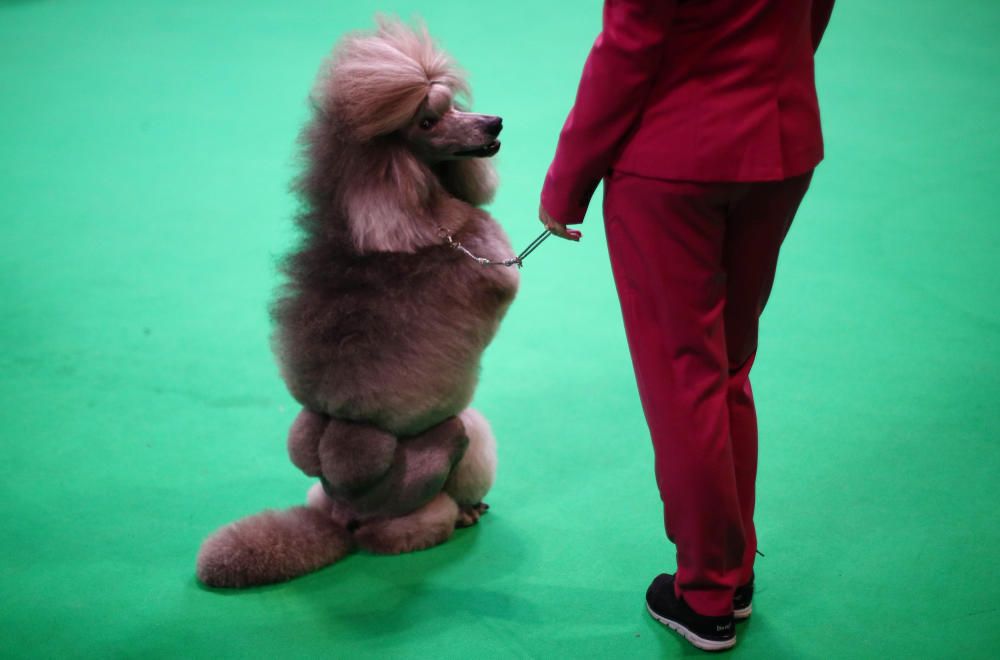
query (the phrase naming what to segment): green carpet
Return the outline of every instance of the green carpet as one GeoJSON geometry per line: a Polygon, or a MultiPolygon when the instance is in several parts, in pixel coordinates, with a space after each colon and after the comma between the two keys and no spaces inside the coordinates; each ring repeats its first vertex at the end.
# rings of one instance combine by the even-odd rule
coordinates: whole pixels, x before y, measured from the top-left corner
{"type": "MultiPolygon", "coordinates": [[[[288,463],[283,439],[295,411],[269,353],[267,305],[278,279],[274,262],[291,245],[296,132],[306,117],[305,97],[320,61],[341,33],[369,26],[375,10],[424,16],[433,32],[470,72],[476,109],[504,116],[504,147],[497,160],[503,183],[492,209],[520,248],[535,236],[538,192],[600,17],[600,2],[224,2],[0,0],[0,524],[0,657],[655,658],[697,654],[646,615],[641,595],[653,574],[674,568],[652,475],[652,454],[637,400],[595,202],[580,246],[550,240],[527,262],[521,292],[486,358],[476,404],[491,420],[499,440],[501,466],[486,518],[437,549],[395,558],[354,555],[336,566],[288,584],[237,593],[215,593],[197,585],[192,571],[199,542],[216,527],[251,512],[301,502],[310,482],[288,463]]],[[[996,198],[1000,183],[1000,5],[995,0],[863,2],[839,2],[817,62],[828,153],[785,246],[755,372],[762,438],[758,517],[762,551],[753,620],[739,627],[738,655],[750,658],[991,658],[1000,656],[1000,405],[1000,224],[996,198]]]]}

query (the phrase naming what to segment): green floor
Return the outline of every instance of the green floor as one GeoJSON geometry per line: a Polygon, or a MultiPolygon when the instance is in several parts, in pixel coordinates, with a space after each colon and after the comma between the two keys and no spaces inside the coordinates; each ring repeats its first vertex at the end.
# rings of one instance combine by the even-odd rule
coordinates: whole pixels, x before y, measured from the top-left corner
{"type": "MultiPolygon", "coordinates": [[[[649,658],[695,654],[645,614],[641,597],[650,577],[674,565],[661,529],[648,440],[634,388],[595,203],[580,246],[550,241],[527,262],[521,292],[486,359],[476,405],[490,417],[499,438],[501,466],[488,517],[439,549],[395,558],[360,556],[290,584],[239,593],[215,593],[198,587],[192,569],[200,540],[219,525],[260,509],[300,502],[309,483],[286,460],[283,437],[295,410],[269,354],[267,304],[277,280],[275,262],[292,240],[294,141],[315,67],[339,34],[369,24],[376,9],[425,16],[432,30],[469,70],[479,110],[503,115],[505,146],[497,160],[503,183],[493,209],[519,247],[535,236],[538,191],[600,15],[598,2],[262,2],[0,0],[0,572],[0,657],[649,658]]],[[[828,150],[786,245],[755,371],[762,435],[758,517],[762,549],[753,620],[739,628],[738,655],[751,658],[990,658],[1000,656],[1000,276],[1000,129],[1000,5],[995,0],[866,2],[840,1],[817,63],[828,150]]]]}

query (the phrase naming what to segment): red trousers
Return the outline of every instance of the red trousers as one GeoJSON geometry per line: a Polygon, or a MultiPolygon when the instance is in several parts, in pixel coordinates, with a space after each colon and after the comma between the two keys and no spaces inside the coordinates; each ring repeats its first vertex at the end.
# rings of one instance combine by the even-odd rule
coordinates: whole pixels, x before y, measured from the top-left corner
{"type": "Polygon", "coordinates": [[[641,401],[654,446],[656,478],[664,508],[666,533],[677,549],[676,590],[693,609],[704,615],[730,614],[734,589],[750,580],[757,545],[753,520],[757,463],[757,422],[749,375],[757,348],[758,321],[772,286],[779,249],[811,178],[811,173],[780,181],[755,183],[697,183],[658,180],[615,172],[606,179],[604,209],[608,246],[641,401]]]}

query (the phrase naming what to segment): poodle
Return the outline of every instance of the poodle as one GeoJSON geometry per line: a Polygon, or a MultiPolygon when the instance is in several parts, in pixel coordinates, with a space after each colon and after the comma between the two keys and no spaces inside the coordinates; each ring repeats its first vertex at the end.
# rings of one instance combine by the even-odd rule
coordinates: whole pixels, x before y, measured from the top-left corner
{"type": "Polygon", "coordinates": [[[500,148],[501,117],[470,113],[458,101],[470,93],[461,73],[421,26],[413,28],[395,19],[379,18],[376,31],[348,35],[335,47],[311,94],[313,116],[302,133],[305,167],[296,187],[302,201],[300,246],[283,263],[287,281],[273,307],[275,353],[289,391],[302,406],[288,433],[290,460],[308,476],[318,477],[303,506],[253,515],[223,527],[203,542],[196,565],[200,581],[213,587],[243,587],[284,581],[336,562],[354,550],[393,554],[427,548],[448,540],[457,526],[474,525],[487,507],[482,501],[493,482],[496,464],[495,438],[484,416],[469,407],[477,382],[480,359],[518,289],[518,269],[482,266],[467,253],[495,260],[513,252],[505,232],[480,206],[490,201],[498,184],[490,159],[500,148]]]}

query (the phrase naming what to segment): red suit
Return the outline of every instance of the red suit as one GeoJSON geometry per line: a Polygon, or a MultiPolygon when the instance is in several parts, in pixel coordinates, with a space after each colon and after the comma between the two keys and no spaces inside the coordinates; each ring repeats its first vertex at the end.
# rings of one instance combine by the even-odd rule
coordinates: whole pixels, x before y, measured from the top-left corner
{"type": "Polygon", "coordinates": [[[715,616],[731,613],[733,589],[751,579],[756,542],[753,517],[757,451],[756,417],[748,376],[756,352],[758,319],[771,288],[778,250],[823,151],[812,57],[828,22],[834,0],[606,0],[602,30],[585,65],[574,106],[566,122],[542,192],[542,206],[557,222],[581,223],[597,184],[604,179],[607,240],[641,400],[655,448],[657,481],[664,505],[667,534],[677,547],[676,590],[698,613],[715,616]]]}

